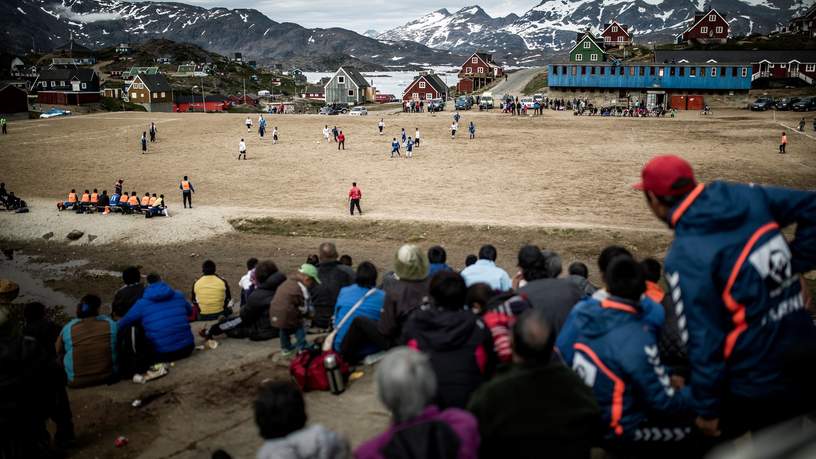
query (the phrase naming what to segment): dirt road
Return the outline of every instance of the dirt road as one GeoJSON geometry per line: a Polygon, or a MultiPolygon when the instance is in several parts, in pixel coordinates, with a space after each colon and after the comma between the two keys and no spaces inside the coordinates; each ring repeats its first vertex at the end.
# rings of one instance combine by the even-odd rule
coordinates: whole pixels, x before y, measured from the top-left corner
{"type": "Polygon", "coordinates": [[[493,94],[495,98],[505,94],[522,96],[522,91],[529,81],[539,73],[545,70],[544,68],[536,67],[523,69],[508,74],[508,78],[507,81],[501,81],[490,90],[493,94]]]}

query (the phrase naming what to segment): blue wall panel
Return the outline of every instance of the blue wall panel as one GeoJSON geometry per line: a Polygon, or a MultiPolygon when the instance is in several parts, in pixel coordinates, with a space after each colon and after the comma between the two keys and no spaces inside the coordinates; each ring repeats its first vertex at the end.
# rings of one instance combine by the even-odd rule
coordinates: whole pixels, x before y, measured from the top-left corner
{"type": "Polygon", "coordinates": [[[549,64],[548,69],[548,83],[550,87],[583,88],[634,89],[717,90],[747,90],[751,88],[751,66],[721,65],[717,66],[707,65],[657,65],[565,64],[561,65],[549,64]],[[716,76],[711,76],[712,69],[716,69],[716,76]],[[623,75],[619,73],[623,68],[623,75]],[[733,75],[736,67],[736,76],[733,75]]]}

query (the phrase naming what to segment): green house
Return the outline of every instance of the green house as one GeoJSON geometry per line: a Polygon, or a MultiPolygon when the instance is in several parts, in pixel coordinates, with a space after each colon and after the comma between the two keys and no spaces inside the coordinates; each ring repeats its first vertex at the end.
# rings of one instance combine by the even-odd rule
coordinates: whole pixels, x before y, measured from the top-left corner
{"type": "Polygon", "coordinates": [[[576,43],[569,52],[570,62],[603,62],[607,60],[607,55],[602,45],[598,44],[603,42],[588,32],[579,33],[576,39],[576,43]]]}

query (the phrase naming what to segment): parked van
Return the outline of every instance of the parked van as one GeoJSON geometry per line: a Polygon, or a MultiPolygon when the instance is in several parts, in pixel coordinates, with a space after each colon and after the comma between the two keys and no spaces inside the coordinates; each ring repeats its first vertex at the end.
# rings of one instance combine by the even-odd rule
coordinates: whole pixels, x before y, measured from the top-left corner
{"type": "Polygon", "coordinates": [[[261,90],[257,92],[259,98],[260,97],[269,97],[271,96],[271,92],[267,90],[261,90]]]}
{"type": "Polygon", "coordinates": [[[488,110],[494,108],[494,100],[491,92],[486,92],[481,95],[479,102],[479,110],[488,110]]]}

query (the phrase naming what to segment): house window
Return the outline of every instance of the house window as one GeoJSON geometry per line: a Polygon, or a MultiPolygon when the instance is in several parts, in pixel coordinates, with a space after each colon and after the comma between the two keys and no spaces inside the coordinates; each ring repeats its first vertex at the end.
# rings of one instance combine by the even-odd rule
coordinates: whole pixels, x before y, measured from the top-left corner
{"type": "Polygon", "coordinates": [[[683,67],[679,67],[678,69],[679,71],[678,76],[683,77],[685,76],[685,68],[683,67]]]}
{"type": "Polygon", "coordinates": [[[581,75],[586,75],[586,68],[585,66],[581,66],[581,75]]]}
{"type": "Polygon", "coordinates": [[[415,100],[419,100],[419,93],[412,93],[412,99],[415,100]]]}
{"type": "Polygon", "coordinates": [[[474,56],[473,58],[472,56],[471,63],[475,64],[478,63],[478,58],[474,56]]]}
{"type": "Polygon", "coordinates": [[[743,66],[741,74],[743,78],[747,77],[748,73],[748,68],[743,66]]]}
{"type": "Polygon", "coordinates": [[[622,76],[624,75],[624,67],[619,67],[619,75],[622,76]]]}
{"type": "Polygon", "coordinates": [[[55,87],[56,86],[56,82],[55,81],[51,81],[51,87],[55,87]]]}
{"type": "Polygon", "coordinates": [[[472,71],[472,67],[467,67],[466,69],[466,73],[468,74],[472,74],[473,73],[472,71]]]}
{"type": "Polygon", "coordinates": [[[612,37],[608,36],[605,36],[604,39],[605,42],[612,42],[612,37]]]}
{"type": "Polygon", "coordinates": [[[484,73],[484,68],[482,67],[477,67],[477,72],[481,74],[484,73]]]}
{"type": "Polygon", "coordinates": [[[639,76],[645,76],[645,67],[639,67],[639,76]]]}
{"type": "Polygon", "coordinates": [[[82,84],[81,82],[81,89],[86,89],[87,85],[87,84],[83,82],[82,84]]]}
{"type": "Polygon", "coordinates": [[[658,77],[661,78],[664,76],[664,69],[663,67],[659,67],[658,70],[658,77]]]}
{"type": "Polygon", "coordinates": [[[572,69],[572,74],[573,76],[577,75],[577,66],[573,66],[571,67],[572,69]]]}
{"type": "Polygon", "coordinates": [[[589,49],[591,45],[589,41],[585,41],[583,44],[583,48],[585,49],[589,49]]]}
{"type": "Polygon", "coordinates": [[[648,67],[650,68],[650,72],[649,74],[650,76],[654,76],[655,74],[655,67],[648,67]]]}
{"type": "Polygon", "coordinates": [[[722,77],[726,76],[726,67],[720,67],[720,77],[722,77]]]}
{"type": "Polygon", "coordinates": [[[700,32],[704,34],[708,33],[708,28],[707,26],[703,26],[700,28],[700,32]]]}
{"type": "Polygon", "coordinates": [[[715,14],[711,14],[710,16],[709,14],[709,22],[715,22],[716,20],[716,16],[715,14]]]}
{"type": "Polygon", "coordinates": [[[340,84],[344,84],[345,82],[345,77],[343,76],[338,76],[338,83],[340,84]]]}
{"type": "Polygon", "coordinates": [[[697,68],[695,67],[691,67],[689,72],[689,76],[692,77],[696,77],[697,73],[697,68]]]}
{"type": "Polygon", "coordinates": [[[805,71],[810,72],[816,71],[816,64],[806,64],[805,69],[805,71]]]}
{"type": "Polygon", "coordinates": [[[618,27],[616,26],[612,26],[611,28],[611,32],[618,32],[618,27]]]}
{"type": "Polygon", "coordinates": [[[635,76],[635,67],[630,67],[629,70],[629,76],[635,76]]]}
{"type": "Polygon", "coordinates": [[[66,86],[66,82],[64,81],[60,81],[60,86],[66,86]]]}
{"type": "Polygon", "coordinates": [[[618,36],[617,41],[620,42],[624,42],[624,37],[622,36],[618,36]]]}
{"type": "Polygon", "coordinates": [[[575,59],[577,61],[582,61],[583,59],[583,55],[581,54],[576,54],[575,59]]]}
{"type": "Polygon", "coordinates": [[[348,92],[348,96],[353,97],[354,95],[354,91],[353,89],[349,89],[348,92]]]}
{"type": "Polygon", "coordinates": [[[711,70],[711,77],[716,77],[717,75],[717,69],[716,67],[712,67],[711,70]]]}
{"type": "Polygon", "coordinates": [[[420,81],[422,82],[419,82],[419,88],[421,89],[425,89],[426,87],[426,83],[424,81],[420,81]]]}
{"type": "Polygon", "coordinates": [[[773,69],[775,66],[775,64],[769,64],[768,67],[769,69],[773,69]]]}
{"type": "Polygon", "coordinates": [[[780,63],[780,68],[783,69],[785,69],[787,66],[787,64],[783,63],[781,65],[780,63]]]}
{"type": "Polygon", "coordinates": [[[715,32],[718,34],[721,34],[723,32],[723,28],[722,26],[718,26],[715,28],[715,32]]]}
{"type": "Polygon", "coordinates": [[[431,92],[427,93],[426,94],[426,100],[434,99],[433,98],[433,93],[429,93],[431,92]]]}
{"type": "Polygon", "coordinates": [[[670,67],[669,70],[669,76],[675,76],[675,67],[670,67]]]}
{"type": "Polygon", "coordinates": [[[596,54],[591,54],[590,56],[590,60],[593,61],[598,61],[598,55],[596,54]]]}
{"type": "Polygon", "coordinates": [[[596,67],[595,68],[594,66],[590,68],[590,75],[595,75],[596,67]]]}
{"type": "Polygon", "coordinates": [[[164,98],[166,97],[166,93],[165,92],[161,92],[161,97],[164,98]]]}
{"type": "Polygon", "coordinates": [[[732,72],[731,76],[733,77],[737,77],[738,74],[737,67],[732,67],[732,72]]]}
{"type": "Polygon", "coordinates": [[[603,67],[600,67],[600,73],[598,74],[603,75],[605,74],[605,67],[601,66],[603,67]]]}

